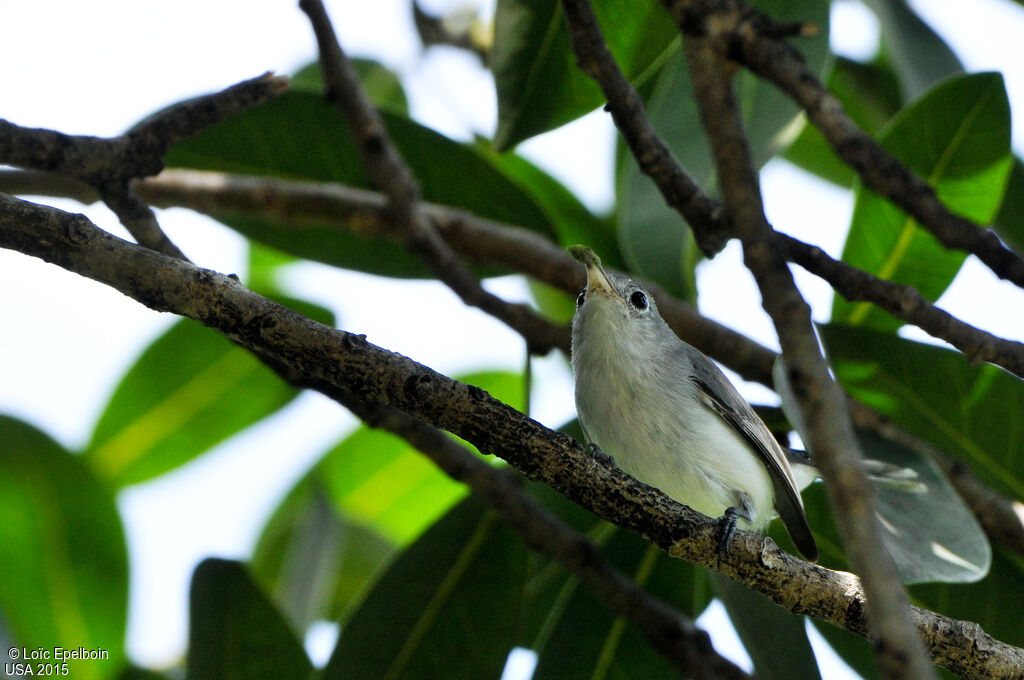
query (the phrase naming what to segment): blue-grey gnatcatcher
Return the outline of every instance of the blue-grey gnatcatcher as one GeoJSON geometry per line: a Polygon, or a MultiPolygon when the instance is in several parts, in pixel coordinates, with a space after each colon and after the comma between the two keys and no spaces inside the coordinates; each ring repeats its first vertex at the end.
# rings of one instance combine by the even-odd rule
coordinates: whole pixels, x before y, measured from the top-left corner
{"type": "Polygon", "coordinates": [[[627,276],[606,273],[592,249],[574,245],[569,251],[587,267],[587,286],[579,295],[572,325],[572,364],[575,376],[575,399],[580,422],[588,439],[631,475],[705,515],[722,518],[719,554],[724,552],[739,520],[754,530],[763,530],[776,512],[780,516],[799,551],[813,562],[819,553],[805,514],[799,489],[814,479],[814,472],[800,470],[800,485],[784,450],[744,398],[710,359],[678,338],[661,317],[651,296],[627,276]]]}

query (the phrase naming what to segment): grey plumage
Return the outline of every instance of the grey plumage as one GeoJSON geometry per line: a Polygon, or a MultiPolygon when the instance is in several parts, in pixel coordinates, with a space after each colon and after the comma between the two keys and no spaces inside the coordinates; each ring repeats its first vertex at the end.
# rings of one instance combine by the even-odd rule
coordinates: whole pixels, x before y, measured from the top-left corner
{"type": "Polygon", "coordinates": [[[806,518],[797,484],[785,452],[756,414],[718,367],[699,351],[678,338],[660,316],[653,299],[629,277],[607,274],[591,249],[576,245],[569,251],[588,267],[588,283],[579,300],[572,327],[572,353],[577,411],[587,437],[632,475],[708,516],[723,517],[726,538],[737,517],[756,530],[763,530],[775,511],[780,516],[801,553],[813,561],[818,551],[806,518]]]}

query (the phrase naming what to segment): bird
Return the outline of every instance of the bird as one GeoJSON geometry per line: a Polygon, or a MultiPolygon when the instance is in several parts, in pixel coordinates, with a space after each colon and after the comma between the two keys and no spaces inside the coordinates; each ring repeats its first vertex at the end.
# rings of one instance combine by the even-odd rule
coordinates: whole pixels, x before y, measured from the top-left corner
{"type": "Polygon", "coordinates": [[[577,298],[572,324],[571,360],[574,376],[576,409],[588,442],[610,456],[620,468],[642,482],[657,488],[673,499],[719,521],[718,557],[720,562],[738,526],[763,532],[776,513],[780,517],[799,552],[810,561],[817,561],[818,549],[807,518],[799,490],[814,479],[816,472],[809,466],[791,465],[788,453],[716,364],[697,349],[680,339],[664,321],[651,294],[628,276],[607,272],[594,252],[586,246],[573,246],[568,251],[586,266],[587,284],[577,298]]]}

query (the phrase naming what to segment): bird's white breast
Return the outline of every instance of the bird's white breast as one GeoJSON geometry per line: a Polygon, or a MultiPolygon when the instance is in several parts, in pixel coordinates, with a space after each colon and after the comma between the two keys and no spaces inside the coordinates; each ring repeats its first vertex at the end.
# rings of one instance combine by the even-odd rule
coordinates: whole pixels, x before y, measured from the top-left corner
{"type": "MultiPolygon", "coordinates": [[[[690,379],[688,366],[662,357],[641,356],[634,348],[652,345],[638,338],[625,337],[611,329],[622,328],[620,323],[588,318],[586,333],[575,332],[572,359],[576,380],[575,400],[580,420],[589,438],[632,476],[660,489],[672,498],[714,518],[739,502],[738,491],[746,493],[754,507],[753,528],[763,528],[772,516],[773,490],[767,470],[739,434],[699,399],[698,386],[690,379]]],[[[621,309],[606,301],[584,311],[594,314],[621,314],[621,309]]],[[[629,329],[645,333],[643,326],[629,329]]]]}

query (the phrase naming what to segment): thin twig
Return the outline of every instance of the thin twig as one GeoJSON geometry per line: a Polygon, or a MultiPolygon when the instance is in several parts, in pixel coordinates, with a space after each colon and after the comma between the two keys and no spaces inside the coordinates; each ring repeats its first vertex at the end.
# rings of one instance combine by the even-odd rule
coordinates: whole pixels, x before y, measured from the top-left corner
{"type": "Polygon", "coordinates": [[[1000,277],[1024,288],[1024,259],[1004,244],[994,232],[950,211],[938,198],[934,189],[857,126],[846,114],[840,102],[807,66],[799,52],[783,40],[786,33],[769,17],[737,0],[662,0],[684,34],[710,36],[726,44],[729,58],[741,63],[788,94],[806,111],[809,121],[820,130],[836,153],[855,170],[866,185],[904,210],[948,248],[961,250],[975,255],[1000,277]]]}
{"type": "MultiPolygon", "coordinates": [[[[638,163],[656,184],[669,205],[678,209],[693,229],[696,237],[708,254],[715,253],[732,233],[718,202],[704,195],[673,157],[648,120],[639,96],[618,67],[604,43],[599,27],[586,0],[562,0],[579,67],[598,82],[608,101],[607,107],[638,163]]],[[[828,257],[823,251],[783,235],[778,236],[786,245],[786,256],[828,282],[835,290],[848,299],[869,301],[904,321],[919,326],[928,333],[957,347],[972,361],[988,361],[1024,377],[1024,345],[976,329],[939,309],[909,286],[891,283],[828,257]]],[[[758,14],[742,13],[747,20],[759,19],[757,24],[763,32],[779,37],[801,32],[801,24],[778,25],[758,14]]]]}
{"type": "Polygon", "coordinates": [[[783,234],[777,234],[777,240],[786,258],[800,265],[829,283],[835,291],[849,301],[868,301],[899,319],[917,326],[934,337],[950,343],[972,362],[989,362],[1000,366],[1024,379],[1024,343],[999,337],[964,322],[928,301],[913,287],[883,280],[846,263],[832,258],[821,249],[783,234]]]}
{"type": "Polygon", "coordinates": [[[73,177],[92,185],[140,245],[183,259],[184,255],[165,235],[151,210],[141,200],[130,186],[132,180],[157,174],[164,168],[163,156],[171,145],[231,115],[277,95],[287,87],[287,79],[267,74],[242,82],[218,92],[177,104],[140,122],[123,135],[111,138],[69,135],[51,130],[21,127],[0,118],[0,163],[73,177]]]}
{"type": "Polygon", "coordinates": [[[300,0],[299,6],[308,15],[316,35],[328,98],[336,101],[354,133],[368,175],[373,183],[387,196],[393,224],[409,250],[419,255],[438,279],[450,287],[466,304],[480,309],[505,323],[527,340],[529,353],[544,354],[559,345],[563,327],[548,320],[526,305],[511,304],[486,291],[468,268],[438,235],[419,209],[420,190],[417,181],[389,136],[381,118],[369,99],[354,69],[342,50],[322,3],[318,0],[300,0]]]}
{"type": "Polygon", "coordinates": [[[696,240],[704,253],[710,257],[719,252],[731,236],[730,229],[722,222],[717,204],[700,191],[699,187],[683,170],[656,132],[645,114],[642,98],[619,69],[603,38],[600,28],[587,0],[561,0],[579,68],[597,82],[609,103],[608,110],[642,171],[656,183],[667,203],[685,217],[694,232],[696,240]]]}
{"type": "Polygon", "coordinates": [[[759,186],[726,67],[725,44],[689,34],[684,42],[695,99],[710,141],[723,201],[743,245],[744,261],[758,283],[764,307],[772,319],[783,350],[787,372],[806,424],[808,445],[822,474],[851,561],[863,579],[877,664],[883,678],[934,678],[934,669],[915,630],[912,615],[895,565],[885,547],[874,507],[873,490],[858,462],[862,456],[839,388],[831,378],[812,326],[810,308],[800,294],[785,261],[775,246],[775,235],[765,216],[759,186]]]}
{"type": "MultiPolygon", "coordinates": [[[[530,478],[544,482],[615,525],[637,532],[671,555],[714,569],[717,523],[673,501],[659,491],[634,480],[606,460],[589,455],[584,447],[567,435],[550,430],[478,389],[455,381],[402,356],[374,346],[362,337],[322,325],[245,289],[237,280],[123,241],[96,227],[86,217],[0,195],[0,246],[40,258],[113,287],[152,308],[194,318],[262,356],[269,356],[298,375],[346,390],[365,403],[388,404],[416,418],[462,437],[486,454],[500,456],[530,478]]],[[[857,577],[800,561],[757,534],[740,531],[720,571],[762,593],[789,611],[811,615],[862,635],[866,634],[865,600],[857,577]]],[[[965,678],[988,679],[1012,677],[1024,666],[1024,650],[997,641],[972,624],[913,607],[914,621],[937,662],[965,678]]]]}

